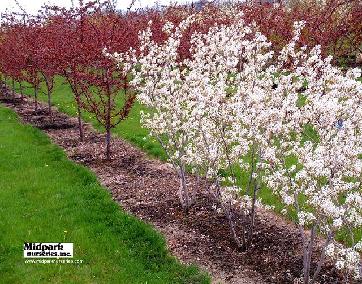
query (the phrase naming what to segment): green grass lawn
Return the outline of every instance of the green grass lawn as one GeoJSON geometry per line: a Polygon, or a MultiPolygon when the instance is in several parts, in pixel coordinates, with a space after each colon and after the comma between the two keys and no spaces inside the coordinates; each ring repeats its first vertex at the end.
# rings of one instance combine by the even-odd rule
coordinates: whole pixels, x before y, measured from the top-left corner
{"type": "Polygon", "coordinates": [[[164,240],[152,227],[125,213],[111,198],[110,194],[97,181],[95,175],[87,169],[68,160],[60,148],[50,143],[49,139],[40,130],[19,123],[16,114],[0,105],[0,283],[177,283],[209,283],[209,278],[198,271],[197,267],[187,267],[180,264],[168,254],[164,240]],[[26,264],[23,257],[23,242],[74,242],[74,259],[83,260],[83,264],[26,264]]]}

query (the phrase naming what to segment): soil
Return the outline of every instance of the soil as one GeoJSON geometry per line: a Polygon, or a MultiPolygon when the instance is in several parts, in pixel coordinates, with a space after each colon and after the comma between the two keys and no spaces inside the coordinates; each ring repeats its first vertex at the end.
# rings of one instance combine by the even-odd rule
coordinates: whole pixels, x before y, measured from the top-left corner
{"type": "MultiPolygon", "coordinates": [[[[256,222],[255,237],[253,245],[248,251],[244,252],[237,247],[231,236],[228,225],[223,214],[214,209],[216,205],[192,175],[187,178],[195,193],[195,201],[190,211],[186,214],[181,208],[177,192],[179,187],[178,179],[170,165],[148,157],[140,150],[119,138],[112,138],[112,158],[109,162],[105,160],[105,135],[97,132],[88,124],[84,124],[85,140],[79,143],[77,124],[76,119],[67,116],[53,109],[52,118],[48,116],[45,105],[40,105],[41,111],[34,112],[34,102],[28,98],[18,101],[14,105],[7,97],[2,103],[16,111],[25,123],[29,123],[45,131],[52,141],[62,147],[70,158],[78,163],[85,165],[95,172],[101,182],[110,192],[114,200],[118,202],[124,209],[141,219],[150,223],[165,236],[169,251],[183,263],[194,263],[210,273],[213,279],[213,283],[302,283],[295,280],[301,276],[302,266],[301,243],[296,226],[273,212],[265,211],[258,211],[256,222]]],[[[320,283],[353,283],[345,280],[331,264],[326,264],[323,268],[319,279],[320,283]]]]}

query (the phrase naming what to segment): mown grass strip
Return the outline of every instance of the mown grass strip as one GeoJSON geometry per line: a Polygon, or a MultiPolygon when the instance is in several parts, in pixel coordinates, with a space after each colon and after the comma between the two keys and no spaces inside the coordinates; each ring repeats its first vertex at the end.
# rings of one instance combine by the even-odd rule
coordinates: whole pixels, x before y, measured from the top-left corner
{"type": "Polygon", "coordinates": [[[50,143],[49,139],[39,130],[32,127],[20,124],[14,112],[0,106],[0,283],[182,283],[209,283],[209,278],[194,267],[183,266],[170,256],[166,248],[164,239],[150,226],[127,214],[112,200],[110,195],[97,181],[96,176],[87,169],[68,160],[60,148],[50,143]],[[74,259],[83,260],[83,264],[26,264],[23,257],[23,242],[74,242],[74,259]]]}

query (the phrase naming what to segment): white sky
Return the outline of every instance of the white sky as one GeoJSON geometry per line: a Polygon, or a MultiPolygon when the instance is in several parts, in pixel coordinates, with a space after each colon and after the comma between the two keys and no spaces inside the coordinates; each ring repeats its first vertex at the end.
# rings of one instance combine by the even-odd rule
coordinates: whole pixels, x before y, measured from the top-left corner
{"type": "MultiPolygon", "coordinates": [[[[17,0],[20,4],[28,13],[33,14],[37,12],[44,3],[53,4],[58,6],[69,7],[71,6],[71,0],[17,0]]],[[[171,0],[173,1],[167,0],[136,0],[135,8],[143,7],[152,6],[157,2],[161,5],[166,5],[170,3],[170,2],[175,3],[181,3],[192,2],[192,0],[171,0]]],[[[7,9],[11,11],[20,11],[14,0],[0,0],[0,13],[5,11],[7,9]]],[[[131,2],[131,0],[118,0],[118,8],[123,9],[127,8],[131,2]]],[[[74,5],[77,5],[79,3],[78,0],[74,0],[74,5]]],[[[87,0],[83,1],[87,3],[87,0]]]]}

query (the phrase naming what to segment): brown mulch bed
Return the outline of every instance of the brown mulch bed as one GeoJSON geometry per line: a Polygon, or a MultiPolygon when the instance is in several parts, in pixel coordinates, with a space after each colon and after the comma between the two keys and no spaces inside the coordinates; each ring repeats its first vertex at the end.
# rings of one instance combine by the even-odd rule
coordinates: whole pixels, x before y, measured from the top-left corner
{"type": "MultiPolygon", "coordinates": [[[[95,172],[101,183],[109,189],[113,198],[126,210],[138,217],[154,225],[165,237],[171,253],[185,263],[195,263],[212,274],[214,283],[278,283],[293,283],[294,279],[301,276],[302,266],[302,257],[299,252],[301,244],[296,226],[272,212],[258,212],[256,223],[254,245],[246,252],[240,251],[232,240],[227,223],[223,214],[216,212],[209,196],[201,189],[196,187],[196,179],[190,176],[189,180],[196,193],[195,203],[188,214],[184,213],[180,205],[177,193],[178,187],[178,180],[170,165],[150,158],[140,150],[119,138],[113,138],[112,145],[112,160],[107,162],[104,158],[104,135],[95,131],[89,124],[85,124],[85,142],[79,142],[76,119],[70,118],[54,109],[52,120],[43,109],[35,113],[33,103],[29,98],[17,99],[15,103],[8,99],[1,101],[7,106],[15,110],[24,121],[44,130],[53,142],[61,146],[66,152],[69,158],[88,167],[95,172]]],[[[346,283],[332,265],[327,265],[323,268],[320,278],[320,283],[346,283]]]]}

